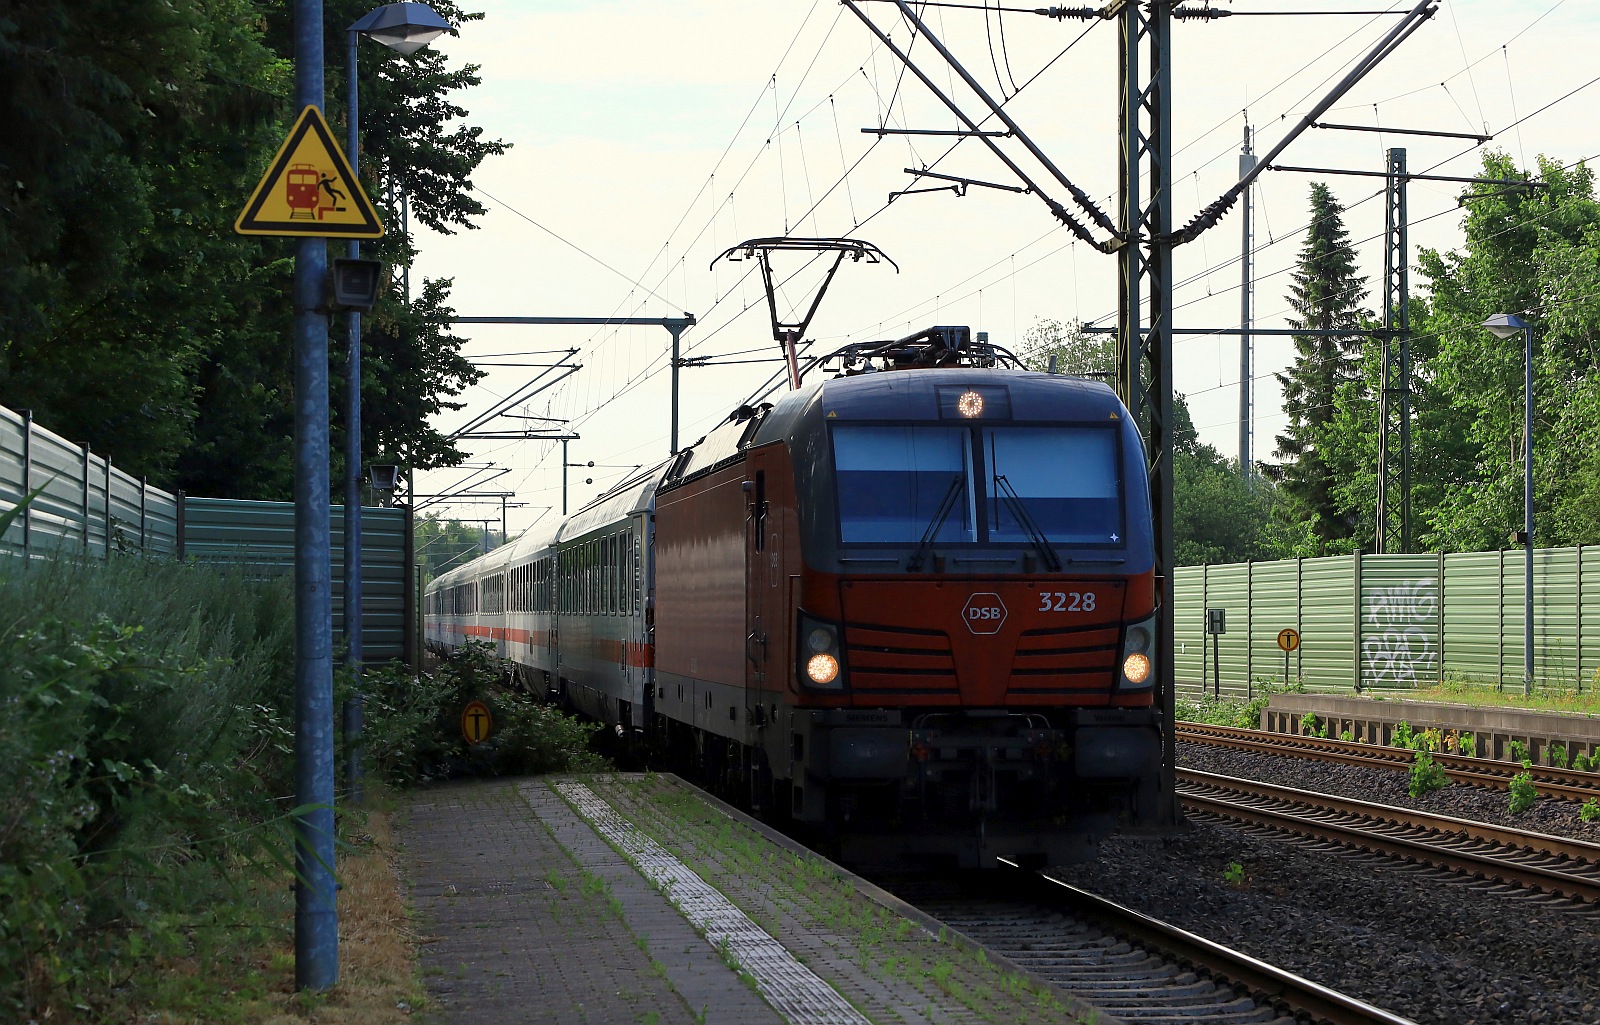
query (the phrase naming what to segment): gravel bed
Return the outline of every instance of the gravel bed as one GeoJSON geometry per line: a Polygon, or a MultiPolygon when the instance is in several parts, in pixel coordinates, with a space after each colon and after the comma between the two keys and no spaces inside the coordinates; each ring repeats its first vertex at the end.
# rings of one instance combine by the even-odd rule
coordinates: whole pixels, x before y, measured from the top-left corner
{"type": "MultiPolygon", "coordinates": [[[[1321,852],[1294,841],[1259,838],[1233,826],[1197,824],[1181,835],[1163,838],[1114,837],[1103,843],[1097,863],[1052,870],[1065,880],[1427,1025],[1595,1025],[1600,1022],[1600,914],[1568,903],[1548,904],[1379,857],[1321,852]],[[1224,877],[1233,862],[1243,867],[1244,879],[1235,886],[1224,877]]],[[[1414,803],[1405,793],[1405,773],[1353,767],[1314,765],[1295,759],[1180,744],[1180,762],[1190,767],[1474,818],[1596,840],[1594,827],[1579,824],[1574,804],[1543,799],[1540,808],[1514,818],[1505,813],[1506,794],[1457,785],[1414,803]]]]}
{"type": "Polygon", "coordinates": [[[1581,823],[1578,803],[1554,798],[1541,797],[1531,809],[1513,816],[1508,810],[1509,792],[1456,783],[1415,800],[1408,795],[1408,772],[1322,762],[1300,757],[1239,751],[1206,744],[1179,743],[1178,760],[1180,767],[1268,782],[1298,788],[1577,839],[1600,844],[1600,822],[1581,823]]]}

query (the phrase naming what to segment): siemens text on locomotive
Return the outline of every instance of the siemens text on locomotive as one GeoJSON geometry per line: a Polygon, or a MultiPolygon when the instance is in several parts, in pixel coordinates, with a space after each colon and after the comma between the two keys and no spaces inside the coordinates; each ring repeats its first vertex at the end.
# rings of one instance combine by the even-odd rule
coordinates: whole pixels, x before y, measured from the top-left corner
{"type": "Polygon", "coordinates": [[[762,812],[814,825],[837,839],[845,856],[942,855],[968,867],[991,865],[996,856],[1056,863],[1092,856],[1095,840],[1116,827],[1155,825],[1160,807],[1161,716],[1154,700],[1157,593],[1143,445],[1126,409],[1102,382],[1003,367],[1003,350],[970,342],[967,328],[943,327],[837,354],[840,372],[757,407],[742,407],[698,443],[614,489],[561,523],[525,536],[432,582],[426,598],[426,639],[436,649],[478,639],[492,643],[517,676],[762,812]]]}

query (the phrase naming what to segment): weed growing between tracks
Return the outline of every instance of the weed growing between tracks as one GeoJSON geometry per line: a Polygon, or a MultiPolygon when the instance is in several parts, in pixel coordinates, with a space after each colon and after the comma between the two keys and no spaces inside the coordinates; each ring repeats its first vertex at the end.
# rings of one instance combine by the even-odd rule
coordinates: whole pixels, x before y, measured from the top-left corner
{"type": "Polygon", "coordinates": [[[1083,1020],[1049,988],[992,962],[984,953],[946,934],[937,935],[864,895],[820,856],[790,851],[721,811],[681,784],[650,774],[587,780],[592,790],[625,818],[719,890],[761,928],[784,942],[799,958],[872,1021],[899,1021],[894,1003],[912,1006],[935,997],[941,1005],[953,1001],[983,1021],[1073,1022],[1083,1020]]]}

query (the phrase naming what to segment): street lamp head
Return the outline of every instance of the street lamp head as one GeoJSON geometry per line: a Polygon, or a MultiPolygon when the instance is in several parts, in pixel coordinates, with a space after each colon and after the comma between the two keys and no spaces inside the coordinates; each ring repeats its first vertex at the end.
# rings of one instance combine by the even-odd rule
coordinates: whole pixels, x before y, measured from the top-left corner
{"type": "Polygon", "coordinates": [[[1509,339],[1515,337],[1528,329],[1530,325],[1522,318],[1515,314],[1493,314],[1482,325],[1496,337],[1502,339],[1509,339]]]}
{"type": "Polygon", "coordinates": [[[404,55],[413,54],[450,29],[450,25],[429,4],[418,2],[388,3],[373,10],[350,26],[350,31],[365,35],[404,55]]]}
{"type": "Polygon", "coordinates": [[[394,492],[398,485],[399,469],[398,465],[373,465],[368,468],[372,488],[379,492],[394,492]]]}

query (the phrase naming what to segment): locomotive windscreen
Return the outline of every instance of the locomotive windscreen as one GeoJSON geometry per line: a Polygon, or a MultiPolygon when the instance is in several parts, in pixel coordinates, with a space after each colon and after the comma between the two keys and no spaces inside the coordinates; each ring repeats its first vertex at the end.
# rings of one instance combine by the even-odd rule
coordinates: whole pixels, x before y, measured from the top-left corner
{"type": "Polygon", "coordinates": [[[1028,543],[1033,529],[1052,543],[1083,545],[1117,545],[1123,541],[1123,505],[1116,429],[1110,427],[1026,426],[937,426],[920,424],[887,426],[839,425],[832,432],[841,542],[847,544],[917,544],[930,534],[935,543],[1028,543]]]}
{"type": "Polygon", "coordinates": [[[841,540],[845,543],[918,543],[932,527],[936,541],[945,543],[976,540],[969,429],[910,426],[840,426],[834,432],[834,456],[839,503],[841,540]],[[933,525],[945,513],[936,529],[933,525]]]}
{"type": "Polygon", "coordinates": [[[997,542],[1024,542],[1029,540],[1028,526],[1017,513],[1024,511],[1048,541],[1071,544],[1116,544],[1122,540],[1122,510],[1115,431],[1104,427],[1009,427],[985,429],[983,450],[988,466],[988,539],[997,542]]]}

